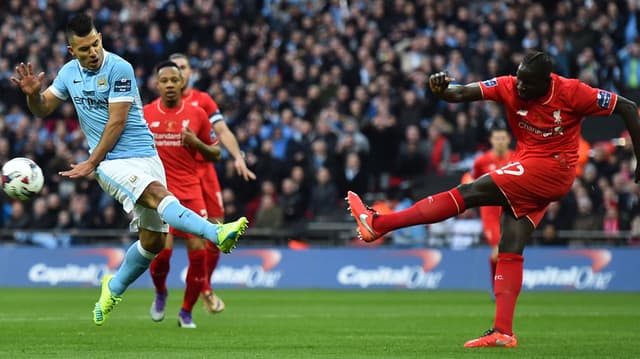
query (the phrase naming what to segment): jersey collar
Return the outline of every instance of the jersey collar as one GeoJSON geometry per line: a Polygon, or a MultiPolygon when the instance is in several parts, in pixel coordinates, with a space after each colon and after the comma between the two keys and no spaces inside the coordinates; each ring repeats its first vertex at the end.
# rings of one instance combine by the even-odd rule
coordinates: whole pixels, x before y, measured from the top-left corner
{"type": "Polygon", "coordinates": [[[156,102],[156,106],[158,111],[162,114],[170,113],[174,113],[179,114],[184,109],[184,105],[185,101],[181,100],[180,104],[178,107],[174,108],[167,108],[162,105],[162,101],[159,97],[156,102]]]}
{"type": "Polygon", "coordinates": [[[556,88],[555,90],[557,80],[556,75],[552,73],[553,74],[550,74],[551,79],[550,82],[550,88],[547,94],[540,99],[540,104],[544,105],[548,104],[553,98],[555,94],[556,90],[556,88]]]}

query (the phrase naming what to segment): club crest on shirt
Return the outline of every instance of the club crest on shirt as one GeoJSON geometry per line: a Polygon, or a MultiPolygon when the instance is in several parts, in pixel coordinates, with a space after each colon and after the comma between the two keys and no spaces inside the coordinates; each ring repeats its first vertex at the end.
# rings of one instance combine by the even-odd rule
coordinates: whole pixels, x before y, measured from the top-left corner
{"type": "Polygon", "coordinates": [[[553,112],[554,122],[555,127],[553,129],[555,134],[563,135],[562,119],[561,114],[561,110],[557,110],[553,112]]]}
{"type": "Polygon", "coordinates": [[[106,91],[108,88],[106,75],[101,75],[97,77],[96,82],[96,90],[99,91],[106,91]]]}
{"type": "Polygon", "coordinates": [[[611,93],[608,92],[603,90],[598,90],[597,97],[597,105],[602,108],[607,109],[608,109],[611,102],[611,97],[612,97],[611,93]]]}
{"type": "Polygon", "coordinates": [[[190,120],[188,119],[186,119],[182,121],[182,128],[187,128],[190,122],[190,120]]]}
{"type": "Polygon", "coordinates": [[[497,86],[498,83],[496,78],[494,78],[489,80],[483,81],[483,85],[487,87],[493,87],[497,86]]]}

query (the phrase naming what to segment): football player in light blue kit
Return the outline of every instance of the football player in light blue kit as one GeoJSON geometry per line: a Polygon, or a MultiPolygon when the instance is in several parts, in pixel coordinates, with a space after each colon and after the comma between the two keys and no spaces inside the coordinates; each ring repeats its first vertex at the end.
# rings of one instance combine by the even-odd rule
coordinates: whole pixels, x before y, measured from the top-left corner
{"type": "Polygon", "coordinates": [[[123,292],[148,268],[151,261],[164,246],[164,240],[169,224],[179,230],[195,234],[214,242],[224,253],[229,253],[247,227],[247,219],[243,217],[226,224],[212,224],[184,206],[167,190],[164,169],[155,149],[152,135],[144,121],[141,101],[132,66],[119,56],[103,50],[101,34],[96,30],[91,17],[85,14],[77,14],[68,23],[66,32],[69,53],[75,57],[63,66],[50,87],[41,92],[44,73],[35,74],[32,64],[20,63],[16,68],[16,75],[11,80],[26,94],[28,106],[33,114],[40,117],[47,116],[66,100],[71,100],[75,107],[81,127],[89,143],[89,156],[87,160],[70,166],[70,170],[59,172],[63,177],[78,178],[87,176],[95,171],[97,181],[105,191],[119,201],[127,212],[133,211],[132,231],[139,230],[139,239],[128,250],[122,264],[115,275],[106,275],[102,280],[101,294],[94,308],[93,319],[95,324],[102,325],[115,305],[120,302],[123,292]]]}

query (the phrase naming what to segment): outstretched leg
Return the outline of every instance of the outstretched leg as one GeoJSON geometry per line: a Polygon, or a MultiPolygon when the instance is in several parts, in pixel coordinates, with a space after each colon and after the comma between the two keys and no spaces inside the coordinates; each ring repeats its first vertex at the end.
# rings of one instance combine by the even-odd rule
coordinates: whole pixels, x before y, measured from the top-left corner
{"type": "Polygon", "coordinates": [[[483,176],[472,182],[460,185],[448,191],[429,196],[417,202],[412,206],[404,210],[385,214],[380,214],[364,204],[358,195],[353,192],[349,191],[346,198],[352,215],[357,222],[359,235],[364,241],[369,242],[373,241],[390,231],[415,225],[436,223],[457,215],[469,208],[480,206],[506,206],[507,202],[503,195],[490,176],[483,176]]]}

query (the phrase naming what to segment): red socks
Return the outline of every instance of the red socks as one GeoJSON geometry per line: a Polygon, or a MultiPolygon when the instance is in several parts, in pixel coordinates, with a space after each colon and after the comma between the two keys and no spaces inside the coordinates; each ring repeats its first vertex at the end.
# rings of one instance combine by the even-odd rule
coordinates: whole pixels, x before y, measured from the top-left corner
{"type": "Polygon", "coordinates": [[[516,302],[522,286],[523,270],[523,256],[518,254],[510,253],[500,253],[498,256],[498,261],[496,269],[496,274],[494,278],[494,292],[496,299],[496,312],[494,324],[494,328],[504,334],[513,335],[512,325],[516,302]]]}
{"type": "Polygon", "coordinates": [[[496,274],[497,258],[493,258],[491,255],[489,258],[490,270],[491,274],[491,278],[490,282],[493,289],[494,288],[495,276],[496,274]]]}
{"type": "Polygon", "coordinates": [[[172,253],[172,249],[163,249],[152,261],[149,268],[150,273],[157,293],[167,293],[166,283],[166,279],[168,275],[170,268],[170,260],[172,253]]]}
{"type": "Polygon", "coordinates": [[[216,245],[209,241],[206,241],[206,274],[205,281],[202,287],[202,291],[203,293],[211,291],[211,287],[210,280],[212,275],[214,271],[217,266],[220,256],[220,251],[216,245]]]}
{"type": "Polygon", "coordinates": [[[449,191],[430,196],[417,202],[408,209],[387,214],[381,214],[374,218],[374,228],[376,232],[383,234],[396,229],[421,224],[429,224],[439,222],[443,220],[457,215],[466,210],[466,206],[458,189],[455,188],[449,191]]]}
{"type": "Polygon", "coordinates": [[[201,249],[188,252],[189,265],[186,277],[186,287],[182,307],[181,309],[190,313],[199,296],[205,279],[206,273],[205,261],[206,263],[206,249],[201,249]]]}

